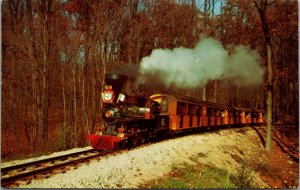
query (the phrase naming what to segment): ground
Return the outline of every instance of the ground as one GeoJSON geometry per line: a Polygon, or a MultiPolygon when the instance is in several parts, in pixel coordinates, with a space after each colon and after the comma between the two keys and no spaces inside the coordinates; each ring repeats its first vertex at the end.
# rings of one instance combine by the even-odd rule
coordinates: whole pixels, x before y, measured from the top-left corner
{"type": "MultiPolygon", "coordinates": [[[[273,130],[272,153],[263,153],[270,167],[269,169],[268,176],[263,173],[261,174],[261,178],[273,188],[280,188],[284,187],[286,188],[290,188],[294,187],[295,188],[299,186],[299,135],[296,127],[291,126],[284,126],[280,125],[274,127],[273,130]]],[[[265,137],[265,128],[259,130],[261,136],[265,137]]]]}
{"type": "MultiPolygon", "coordinates": [[[[239,168],[237,172],[229,178],[223,178],[231,173],[229,169],[225,170],[221,163],[214,166],[202,164],[206,162],[197,162],[197,164],[193,166],[185,165],[184,169],[179,169],[175,168],[172,172],[168,173],[165,177],[147,182],[143,187],[162,188],[174,188],[178,187],[185,188],[236,188],[262,188],[266,187],[277,188],[297,188],[299,185],[299,154],[298,133],[297,128],[293,127],[278,125],[272,129],[273,133],[272,150],[270,153],[266,152],[262,147],[265,143],[266,130],[265,127],[255,127],[253,128],[257,135],[253,135],[251,132],[242,130],[235,131],[246,134],[253,144],[262,145],[246,156],[243,151],[249,141],[242,141],[243,145],[231,146],[241,154],[232,154],[226,150],[224,151],[230,154],[239,164],[239,168]],[[258,178],[264,182],[264,184],[260,184],[254,183],[258,178]],[[257,176],[251,176],[254,172],[257,176]]],[[[210,155],[210,159],[215,159],[219,155],[210,155]]],[[[223,157],[226,162],[234,163],[223,157]]],[[[230,139],[230,134],[226,136],[230,139]]]]}
{"type": "MultiPolygon", "coordinates": [[[[65,173],[53,175],[47,179],[40,180],[34,179],[30,184],[22,183],[17,187],[26,188],[135,188],[164,187],[161,183],[168,183],[171,181],[175,187],[203,188],[224,187],[281,188],[294,188],[298,187],[299,181],[298,182],[299,175],[298,134],[294,128],[282,127],[276,126],[273,131],[274,135],[273,148],[271,153],[267,153],[264,148],[265,127],[248,127],[244,128],[228,129],[211,132],[204,132],[167,140],[161,142],[145,145],[128,151],[126,150],[114,155],[109,155],[86,164],[82,164],[75,169],[72,169],[65,173]],[[197,180],[194,182],[190,180],[183,183],[182,178],[187,176],[197,180]],[[205,177],[202,181],[198,180],[200,175],[205,177]],[[192,175],[194,171],[198,175],[192,175]],[[218,183],[210,180],[215,179],[218,183]],[[181,171],[189,171],[185,173],[181,171]]],[[[8,166],[10,162],[1,164],[8,166]]]]}

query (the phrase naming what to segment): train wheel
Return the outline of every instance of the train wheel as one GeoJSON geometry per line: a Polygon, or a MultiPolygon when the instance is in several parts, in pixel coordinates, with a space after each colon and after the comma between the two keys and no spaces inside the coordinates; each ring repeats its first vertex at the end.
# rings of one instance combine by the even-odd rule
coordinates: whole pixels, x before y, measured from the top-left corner
{"type": "Polygon", "coordinates": [[[137,136],[133,136],[132,139],[132,143],[133,147],[135,147],[139,144],[138,143],[139,140],[137,136]]]}
{"type": "Polygon", "coordinates": [[[149,143],[151,139],[150,134],[147,132],[143,134],[143,140],[144,138],[143,142],[144,140],[143,144],[149,143]]]}
{"type": "Polygon", "coordinates": [[[140,143],[143,144],[146,142],[146,134],[140,134],[139,139],[140,143]]]}
{"type": "Polygon", "coordinates": [[[116,151],[121,149],[122,147],[121,148],[121,143],[117,142],[115,142],[114,145],[114,150],[116,150],[116,151]]]}
{"type": "Polygon", "coordinates": [[[135,148],[138,144],[138,138],[136,136],[132,136],[128,138],[128,144],[127,142],[128,148],[127,146],[128,149],[135,148]]]}
{"type": "Polygon", "coordinates": [[[128,147],[128,143],[127,140],[124,140],[120,142],[119,145],[120,149],[124,149],[128,147]]]}
{"type": "Polygon", "coordinates": [[[170,130],[168,133],[168,138],[172,138],[171,139],[175,138],[175,133],[170,130]]]}

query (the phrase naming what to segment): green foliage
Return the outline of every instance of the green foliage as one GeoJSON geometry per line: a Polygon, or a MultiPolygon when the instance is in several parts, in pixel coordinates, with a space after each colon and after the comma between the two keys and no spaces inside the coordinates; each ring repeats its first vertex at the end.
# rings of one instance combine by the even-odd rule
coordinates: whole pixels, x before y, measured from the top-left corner
{"type": "Polygon", "coordinates": [[[254,173],[263,173],[263,174],[271,177],[276,178],[276,171],[269,166],[266,161],[262,160],[254,159],[243,159],[237,156],[235,160],[241,165],[238,169],[236,174],[232,174],[226,170],[218,168],[214,166],[209,165],[205,165],[199,162],[197,158],[194,157],[189,160],[195,163],[193,164],[185,163],[179,166],[172,166],[172,172],[162,178],[150,181],[139,187],[144,188],[256,188],[260,185],[256,183],[254,173]]]}
{"type": "Polygon", "coordinates": [[[233,188],[237,187],[233,182],[230,174],[226,171],[221,169],[206,165],[201,165],[199,164],[193,165],[185,163],[182,167],[173,167],[173,170],[167,177],[149,182],[141,187],[142,188],[199,188],[233,188]]]}
{"type": "Polygon", "coordinates": [[[256,159],[259,157],[255,157],[252,159],[239,159],[240,167],[236,176],[233,176],[232,180],[238,187],[243,188],[253,188],[257,187],[257,184],[255,184],[254,177],[251,173],[259,173],[272,178],[274,179],[278,178],[277,173],[279,173],[272,168],[271,168],[269,164],[264,160],[256,159]]]}
{"type": "MultiPolygon", "coordinates": [[[[165,188],[188,188],[188,186],[185,181],[182,181],[178,179],[172,179],[172,178],[168,180],[163,185],[162,187],[165,188]]],[[[155,185],[151,188],[162,188],[159,186],[155,187],[155,185]]]]}
{"type": "Polygon", "coordinates": [[[51,150],[58,151],[64,150],[70,147],[70,134],[72,134],[71,131],[71,127],[63,124],[62,122],[61,124],[56,127],[56,131],[55,132],[56,134],[54,139],[50,145],[49,145],[51,150]]]}
{"type": "Polygon", "coordinates": [[[267,162],[268,161],[250,161],[252,169],[257,172],[261,173],[274,179],[279,177],[277,175],[278,172],[271,167],[270,166],[267,162]]]}
{"type": "Polygon", "coordinates": [[[237,186],[241,188],[251,188],[253,187],[252,180],[253,182],[253,177],[250,175],[249,175],[251,172],[250,168],[247,166],[244,160],[241,160],[241,165],[236,176],[233,176],[232,179],[237,186]]]}

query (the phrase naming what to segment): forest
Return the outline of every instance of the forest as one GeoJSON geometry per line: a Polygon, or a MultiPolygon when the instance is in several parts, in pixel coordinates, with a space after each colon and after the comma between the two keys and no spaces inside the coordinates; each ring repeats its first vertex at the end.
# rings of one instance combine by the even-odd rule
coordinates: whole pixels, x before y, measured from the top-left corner
{"type": "Polygon", "coordinates": [[[99,122],[99,111],[102,105],[100,96],[103,89],[105,73],[112,71],[128,75],[130,80],[126,85],[126,93],[142,91],[149,95],[156,93],[184,94],[199,99],[219,103],[225,105],[240,106],[266,110],[268,93],[271,92],[272,106],[272,122],[298,126],[299,83],[298,78],[298,2],[293,0],[164,0],[7,0],[1,3],[2,19],[2,31],[1,142],[1,157],[6,158],[29,154],[38,154],[88,145],[87,134],[93,133],[99,122]],[[223,65],[216,65],[214,61],[223,52],[232,62],[228,74],[222,72],[202,78],[206,74],[216,73],[223,65]],[[198,72],[187,66],[191,52],[198,52],[202,70],[198,72]],[[165,55],[165,59],[159,63],[164,69],[162,73],[153,72],[157,55],[165,55]],[[163,82],[166,70],[170,70],[178,76],[172,76],[168,83],[163,82]],[[271,75],[267,75],[268,68],[272,67],[271,75]],[[187,53],[187,60],[183,55],[178,51],[187,53]],[[150,71],[144,71],[148,64],[150,71]],[[245,66],[255,61],[255,65],[245,66]]]}

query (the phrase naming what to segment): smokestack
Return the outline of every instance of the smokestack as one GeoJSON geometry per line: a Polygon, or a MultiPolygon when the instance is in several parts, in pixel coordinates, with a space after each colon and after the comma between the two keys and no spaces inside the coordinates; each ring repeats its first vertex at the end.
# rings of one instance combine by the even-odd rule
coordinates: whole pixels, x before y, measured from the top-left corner
{"type": "Polygon", "coordinates": [[[114,73],[108,73],[110,74],[105,74],[105,81],[106,85],[111,85],[113,90],[114,90],[116,94],[115,99],[116,100],[119,94],[122,89],[122,88],[127,80],[127,76],[114,73]]]}

